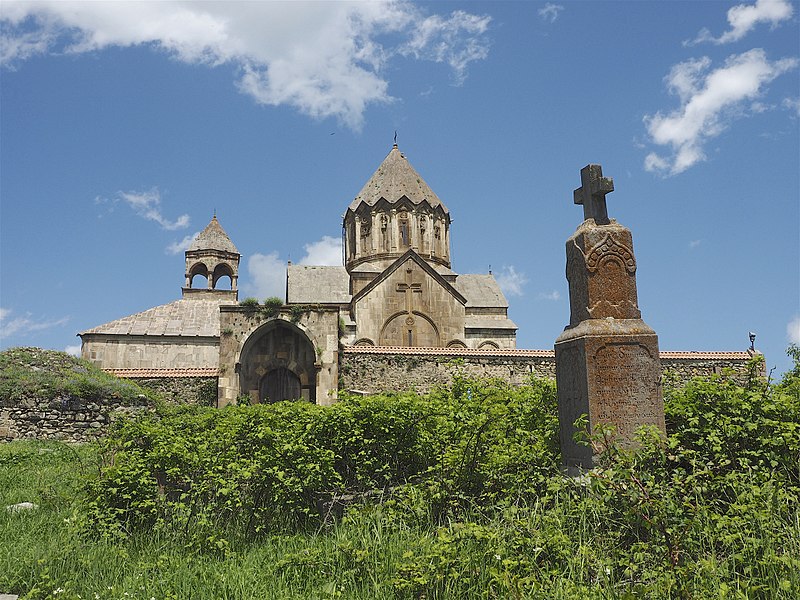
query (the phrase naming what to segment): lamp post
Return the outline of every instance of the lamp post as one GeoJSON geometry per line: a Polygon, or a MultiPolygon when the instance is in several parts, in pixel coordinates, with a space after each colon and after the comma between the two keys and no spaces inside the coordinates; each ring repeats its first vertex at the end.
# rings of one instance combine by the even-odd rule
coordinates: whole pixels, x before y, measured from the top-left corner
{"type": "Polygon", "coordinates": [[[752,352],[756,352],[755,351],[754,343],[756,338],[756,333],[752,332],[749,332],[750,348],[748,349],[752,352]]]}

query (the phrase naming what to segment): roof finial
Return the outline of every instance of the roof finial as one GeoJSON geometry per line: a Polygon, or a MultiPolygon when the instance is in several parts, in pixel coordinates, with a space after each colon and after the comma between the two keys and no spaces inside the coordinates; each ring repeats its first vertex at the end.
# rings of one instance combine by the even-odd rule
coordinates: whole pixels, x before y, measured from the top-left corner
{"type": "Polygon", "coordinates": [[[396,148],[398,147],[397,142],[397,132],[395,129],[394,136],[394,142],[393,147],[396,148]]]}
{"type": "Polygon", "coordinates": [[[215,220],[216,216],[216,208],[214,208],[213,211],[213,217],[215,220]]]}

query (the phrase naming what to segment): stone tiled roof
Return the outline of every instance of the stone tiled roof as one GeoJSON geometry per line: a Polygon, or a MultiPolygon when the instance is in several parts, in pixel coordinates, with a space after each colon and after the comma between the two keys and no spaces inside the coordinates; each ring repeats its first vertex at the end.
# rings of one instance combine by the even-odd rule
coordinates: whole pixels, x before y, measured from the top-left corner
{"type": "Polygon", "coordinates": [[[220,322],[219,309],[220,305],[236,304],[234,300],[216,299],[192,299],[179,300],[152,308],[84,331],[79,335],[95,334],[118,335],[177,336],[200,337],[218,337],[220,332],[220,322]]]}
{"type": "Polygon", "coordinates": [[[348,303],[352,299],[349,290],[349,276],[344,267],[340,266],[323,266],[289,265],[287,269],[287,303],[348,303]]]}
{"type": "Polygon", "coordinates": [[[433,208],[440,207],[444,212],[449,213],[447,208],[395,145],[388,155],[349,206],[349,210],[355,211],[362,202],[372,207],[382,198],[391,203],[397,202],[404,196],[414,204],[418,205],[425,201],[433,208]]]}
{"type": "Polygon", "coordinates": [[[133,379],[134,378],[188,377],[214,377],[218,376],[219,372],[217,368],[178,368],[169,369],[147,368],[137,369],[131,368],[129,369],[105,369],[103,370],[118,377],[133,379]]]}
{"type": "Polygon", "coordinates": [[[508,303],[493,275],[489,274],[464,274],[458,276],[453,286],[467,299],[466,307],[497,307],[508,308],[508,303]]]}
{"type": "Polygon", "coordinates": [[[218,221],[215,214],[211,221],[206,227],[190,245],[187,251],[194,251],[212,249],[239,254],[238,250],[221,226],[218,221]]]}

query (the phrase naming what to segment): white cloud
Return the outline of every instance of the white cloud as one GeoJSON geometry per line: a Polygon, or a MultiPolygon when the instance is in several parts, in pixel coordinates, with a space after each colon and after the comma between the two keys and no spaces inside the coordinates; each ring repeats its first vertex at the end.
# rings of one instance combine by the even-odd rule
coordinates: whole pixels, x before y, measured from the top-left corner
{"type": "Polygon", "coordinates": [[[355,130],[361,127],[367,105],[392,101],[382,70],[390,59],[399,54],[449,64],[458,82],[463,81],[469,63],[486,57],[490,45],[485,35],[491,18],[457,11],[446,17],[435,14],[428,16],[407,0],[378,0],[367,2],[183,2],[175,0],[156,2],[114,2],[24,1],[4,0],[2,15],[4,31],[0,37],[0,64],[13,67],[31,56],[52,52],[77,54],[106,48],[145,45],[164,52],[185,63],[210,66],[226,64],[237,68],[239,89],[264,105],[288,105],[313,118],[335,117],[355,130]]]}
{"type": "Polygon", "coordinates": [[[343,258],[342,255],[342,242],[340,238],[336,238],[329,236],[323,236],[320,240],[315,242],[303,245],[306,254],[298,263],[304,265],[329,266],[341,266],[343,258]]]}
{"type": "Polygon", "coordinates": [[[523,296],[523,286],[529,281],[523,272],[517,272],[514,266],[504,266],[498,274],[495,274],[495,278],[499,286],[505,295],[510,296],[523,296]]]}
{"type": "Polygon", "coordinates": [[[175,221],[171,221],[165,218],[162,214],[160,208],[161,199],[159,190],[156,187],[150,190],[142,192],[118,192],[118,197],[125,201],[138,215],[147,220],[153,221],[159,224],[164,230],[175,230],[184,228],[188,226],[190,222],[190,217],[186,214],[179,216],[175,221]]]}
{"type": "Polygon", "coordinates": [[[560,299],[561,297],[560,293],[556,290],[552,290],[552,291],[548,293],[544,292],[540,292],[537,297],[544,300],[556,301],[560,299]]]}
{"type": "Polygon", "coordinates": [[[249,257],[247,266],[250,281],[245,288],[247,294],[262,300],[268,297],[277,297],[285,299],[286,293],[286,262],[280,259],[277,252],[266,254],[256,253],[249,257]]]}
{"type": "Polygon", "coordinates": [[[68,322],[69,317],[63,317],[57,320],[33,319],[31,313],[27,313],[23,316],[12,317],[12,309],[0,308],[0,338],[5,338],[14,335],[18,335],[22,336],[31,333],[48,329],[55,327],[62,326],[68,322]]]}
{"type": "Polygon", "coordinates": [[[697,239],[699,240],[693,240],[688,243],[689,250],[690,249],[694,249],[701,245],[702,241],[703,240],[697,239]]]}
{"type": "Polygon", "coordinates": [[[552,3],[547,3],[544,7],[538,10],[538,14],[543,20],[548,21],[552,23],[556,21],[559,16],[559,13],[564,10],[565,6],[552,3]]]}
{"type": "Polygon", "coordinates": [[[666,157],[651,152],[645,159],[645,170],[673,175],[680,173],[706,158],[702,147],[706,141],[719,135],[735,118],[744,114],[746,106],[762,94],[766,85],[780,75],[797,66],[798,62],[794,57],[769,62],[763,49],[754,49],[741,54],[729,56],[724,66],[708,72],[711,62],[709,58],[693,59],[673,66],[665,80],[671,92],[677,94],[681,101],[681,107],[665,115],[660,112],[643,118],[652,143],[672,148],[672,156],[666,157]]]}
{"type": "Polygon", "coordinates": [[[165,252],[172,255],[178,254],[186,251],[194,240],[198,237],[201,232],[197,231],[195,233],[185,236],[182,240],[174,242],[170,244],[166,247],[165,252]]]}
{"type": "Polygon", "coordinates": [[[795,316],[787,325],[787,337],[790,343],[795,344],[800,344],[800,316],[795,316]]]}
{"type": "Polygon", "coordinates": [[[76,357],[81,357],[81,345],[68,345],[62,350],[66,353],[76,357]]]}
{"type": "Polygon", "coordinates": [[[473,15],[459,10],[453,12],[448,19],[437,15],[431,15],[415,25],[415,31],[408,43],[400,47],[400,53],[413,56],[418,59],[429,60],[439,63],[445,62],[453,69],[457,85],[463,83],[466,76],[466,69],[470,62],[488,57],[489,44],[485,36],[491,20],[489,16],[473,15]]]}
{"type": "Polygon", "coordinates": [[[737,5],[729,9],[726,17],[731,28],[716,39],[707,28],[702,29],[694,40],[685,42],[685,45],[691,45],[703,42],[711,42],[717,44],[723,44],[740,40],[760,23],[768,23],[773,28],[778,26],[781,22],[791,18],[794,10],[789,0],[757,0],[755,4],[750,5],[744,4],[737,5]]]}

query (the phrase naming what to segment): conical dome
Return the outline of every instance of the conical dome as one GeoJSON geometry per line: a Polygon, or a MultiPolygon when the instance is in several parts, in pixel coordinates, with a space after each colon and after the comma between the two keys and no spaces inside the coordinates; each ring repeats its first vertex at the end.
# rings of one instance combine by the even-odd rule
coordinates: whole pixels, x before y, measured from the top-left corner
{"type": "Polygon", "coordinates": [[[448,209],[395,145],[349,206],[343,218],[343,226],[345,249],[345,267],[349,273],[357,268],[362,274],[380,272],[411,249],[430,264],[450,268],[449,228],[451,220],[448,209]]]}
{"type": "Polygon", "coordinates": [[[392,204],[405,197],[414,205],[419,205],[425,202],[432,208],[440,208],[447,215],[448,210],[438,197],[412,166],[396,144],[350,205],[349,210],[354,211],[363,203],[371,207],[375,205],[382,199],[392,204]]]}
{"type": "Polygon", "coordinates": [[[187,251],[213,250],[217,250],[230,253],[239,254],[238,250],[233,243],[218,221],[215,214],[211,221],[206,227],[190,245],[187,251]]]}

